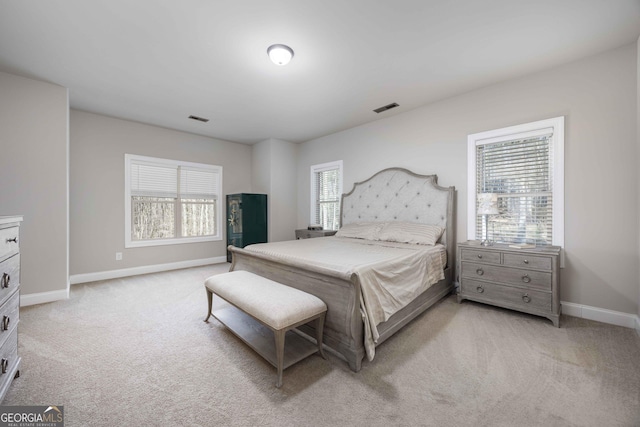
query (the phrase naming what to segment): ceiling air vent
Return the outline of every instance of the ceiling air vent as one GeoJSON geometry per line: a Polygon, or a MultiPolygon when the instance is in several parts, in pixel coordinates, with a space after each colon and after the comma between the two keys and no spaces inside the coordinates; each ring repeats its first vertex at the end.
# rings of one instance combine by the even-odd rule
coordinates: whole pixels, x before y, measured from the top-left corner
{"type": "Polygon", "coordinates": [[[205,123],[209,121],[209,119],[204,118],[192,115],[191,116],[190,114],[189,119],[197,120],[198,121],[205,122],[205,123]]]}
{"type": "Polygon", "coordinates": [[[392,103],[387,105],[386,105],[373,110],[374,112],[379,113],[386,111],[390,109],[395,108],[399,106],[400,105],[396,103],[392,103]]]}

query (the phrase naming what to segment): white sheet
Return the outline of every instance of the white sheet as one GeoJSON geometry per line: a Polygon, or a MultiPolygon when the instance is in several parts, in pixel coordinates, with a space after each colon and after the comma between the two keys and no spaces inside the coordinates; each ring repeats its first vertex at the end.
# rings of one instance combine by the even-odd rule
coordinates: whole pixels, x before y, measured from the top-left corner
{"type": "Polygon", "coordinates": [[[319,238],[250,245],[244,249],[302,266],[313,265],[328,269],[348,279],[354,273],[358,275],[361,285],[362,293],[361,310],[365,327],[365,348],[368,359],[372,360],[375,354],[375,344],[379,337],[377,325],[385,321],[431,286],[444,278],[444,267],[446,263],[446,251],[443,245],[431,246],[357,239],[334,236],[319,238]]]}

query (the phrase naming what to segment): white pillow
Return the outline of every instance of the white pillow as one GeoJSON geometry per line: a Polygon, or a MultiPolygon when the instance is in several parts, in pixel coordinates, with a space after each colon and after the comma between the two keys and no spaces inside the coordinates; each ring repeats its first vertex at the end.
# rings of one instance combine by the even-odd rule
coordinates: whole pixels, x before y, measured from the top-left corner
{"type": "Polygon", "coordinates": [[[378,234],[378,240],[394,242],[419,244],[426,245],[434,245],[442,235],[444,230],[441,226],[433,225],[397,221],[393,222],[387,222],[378,234]]]}
{"type": "Polygon", "coordinates": [[[341,227],[336,234],[336,236],[343,237],[363,239],[370,240],[378,240],[378,234],[384,223],[380,222],[362,222],[360,223],[354,223],[346,224],[341,227]]]}

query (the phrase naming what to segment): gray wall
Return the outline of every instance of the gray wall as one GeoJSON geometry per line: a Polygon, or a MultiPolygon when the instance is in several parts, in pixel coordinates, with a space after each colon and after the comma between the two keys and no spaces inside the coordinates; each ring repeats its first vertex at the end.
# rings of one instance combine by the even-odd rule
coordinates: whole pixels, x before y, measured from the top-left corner
{"type": "Polygon", "coordinates": [[[20,214],[24,216],[21,232],[21,295],[50,292],[60,292],[62,298],[68,289],[68,98],[67,89],[56,85],[0,72],[0,183],[0,215],[20,214]]]}
{"type": "Polygon", "coordinates": [[[638,313],[638,162],[636,154],[637,50],[636,43],[557,68],[493,85],[395,116],[304,143],[298,152],[298,226],[308,223],[309,202],[309,167],[313,164],[336,160],[344,160],[344,191],[350,191],[353,182],[363,180],[384,167],[401,166],[419,173],[437,173],[440,185],[457,187],[457,240],[466,240],[467,202],[467,134],[565,115],[565,233],[566,267],[562,272],[561,300],[633,314],[638,313]]]}
{"type": "Polygon", "coordinates": [[[217,257],[226,255],[226,229],[223,241],[124,249],[124,153],[219,165],[223,166],[223,194],[251,191],[251,146],[244,145],[80,111],[71,110],[70,121],[70,274],[92,273],[127,268],[217,257]],[[123,252],[123,261],[115,261],[115,252],[123,252]]]}
{"type": "Polygon", "coordinates": [[[267,194],[269,209],[269,241],[273,242],[294,239],[297,220],[297,152],[298,146],[289,142],[275,139],[268,139],[252,146],[252,188],[254,192],[267,194]]]}

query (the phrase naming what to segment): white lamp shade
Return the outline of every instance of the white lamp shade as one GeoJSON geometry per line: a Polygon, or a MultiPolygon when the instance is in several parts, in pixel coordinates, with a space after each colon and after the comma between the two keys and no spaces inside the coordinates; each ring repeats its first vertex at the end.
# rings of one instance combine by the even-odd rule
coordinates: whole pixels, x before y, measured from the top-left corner
{"type": "Polygon", "coordinates": [[[477,195],[478,204],[477,215],[495,215],[499,214],[498,205],[498,195],[494,193],[481,193],[477,195]]]}
{"type": "Polygon", "coordinates": [[[279,44],[274,44],[267,49],[267,52],[272,62],[278,65],[282,66],[288,64],[292,58],[294,54],[293,50],[289,47],[285,45],[279,44]]]}

